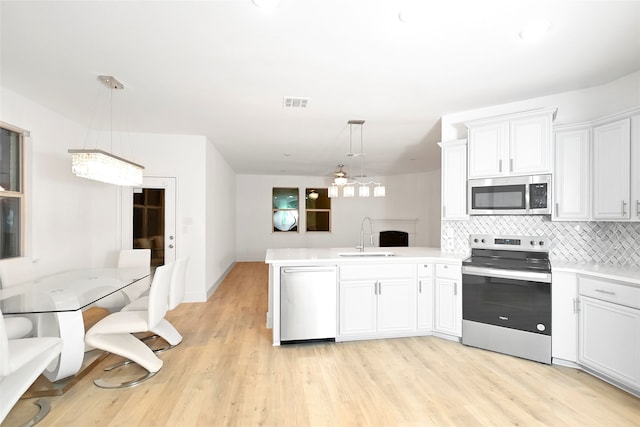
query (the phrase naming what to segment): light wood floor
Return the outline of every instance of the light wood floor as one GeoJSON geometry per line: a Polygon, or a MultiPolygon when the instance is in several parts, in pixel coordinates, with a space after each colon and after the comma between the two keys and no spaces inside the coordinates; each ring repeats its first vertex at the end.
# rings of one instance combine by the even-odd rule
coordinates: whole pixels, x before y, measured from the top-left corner
{"type": "MultiPolygon", "coordinates": [[[[118,357],[111,355],[63,396],[51,398],[52,411],[40,425],[67,426],[344,426],[364,425],[385,426],[486,426],[623,426],[640,425],[640,400],[583,372],[568,368],[545,365],[468,347],[435,337],[427,337],[359,342],[271,347],[271,331],[264,326],[267,307],[267,266],[261,263],[240,263],[231,272],[208,302],[183,304],[168,316],[184,336],[183,344],[161,356],[165,363],[159,374],[146,383],[131,389],[105,390],[95,387],[91,380],[101,375],[101,367],[113,363],[118,357]]],[[[33,398],[20,401],[2,426],[8,426],[34,413],[33,398]]],[[[140,368],[129,366],[120,372],[131,373],[140,368]]]]}

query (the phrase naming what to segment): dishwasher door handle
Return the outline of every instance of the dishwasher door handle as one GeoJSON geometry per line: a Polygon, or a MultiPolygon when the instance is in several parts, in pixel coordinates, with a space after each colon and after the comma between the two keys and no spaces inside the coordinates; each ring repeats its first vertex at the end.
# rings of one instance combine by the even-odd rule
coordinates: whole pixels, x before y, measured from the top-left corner
{"type": "Polygon", "coordinates": [[[290,274],[301,273],[307,273],[328,272],[334,272],[336,268],[332,267],[316,267],[318,268],[310,267],[306,268],[302,267],[300,268],[286,268],[282,270],[282,273],[290,274]]]}

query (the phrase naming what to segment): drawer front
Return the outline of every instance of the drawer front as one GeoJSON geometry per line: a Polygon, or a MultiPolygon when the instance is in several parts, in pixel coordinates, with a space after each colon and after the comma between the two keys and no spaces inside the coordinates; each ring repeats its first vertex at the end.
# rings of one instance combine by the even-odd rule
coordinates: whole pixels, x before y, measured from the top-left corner
{"type": "Polygon", "coordinates": [[[433,275],[434,265],[432,264],[418,264],[418,276],[421,277],[432,277],[433,275]]]}
{"type": "Polygon", "coordinates": [[[437,277],[453,279],[459,279],[461,276],[461,265],[441,264],[435,264],[435,272],[437,277]]]}
{"type": "Polygon", "coordinates": [[[607,301],[626,306],[640,309],[640,287],[638,287],[591,277],[579,276],[579,294],[602,300],[607,301]]]}
{"type": "Polygon", "coordinates": [[[349,265],[340,267],[340,280],[380,279],[387,278],[411,278],[415,277],[415,264],[362,264],[360,265],[349,265]]]}

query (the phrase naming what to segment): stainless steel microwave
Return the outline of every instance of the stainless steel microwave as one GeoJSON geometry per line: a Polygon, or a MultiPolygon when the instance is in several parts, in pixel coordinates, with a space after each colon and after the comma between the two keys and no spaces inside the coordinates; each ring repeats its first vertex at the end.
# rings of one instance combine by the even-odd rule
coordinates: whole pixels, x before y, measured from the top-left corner
{"type": "Polygon", "coordinates": [[[550,215],[552,203],[551,198],[551,175],[534,175],[525,176],[468,180],[468,207],[470,215],[550,215]]]}

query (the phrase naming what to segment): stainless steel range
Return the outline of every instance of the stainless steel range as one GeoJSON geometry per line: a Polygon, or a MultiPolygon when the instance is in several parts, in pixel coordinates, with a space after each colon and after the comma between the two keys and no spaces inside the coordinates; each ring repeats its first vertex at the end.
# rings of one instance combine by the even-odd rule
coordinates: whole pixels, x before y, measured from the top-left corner
{"type": "Polygon", "coordinates": [[[545,237],[517,236],[471,235],[470,242],[472,251],[471,257],[463,261],[462,273],[463,305],[462,344],[512,355],[549,364],[551,363],[551,268],[549,260],[549,239],[545,237]]]}

